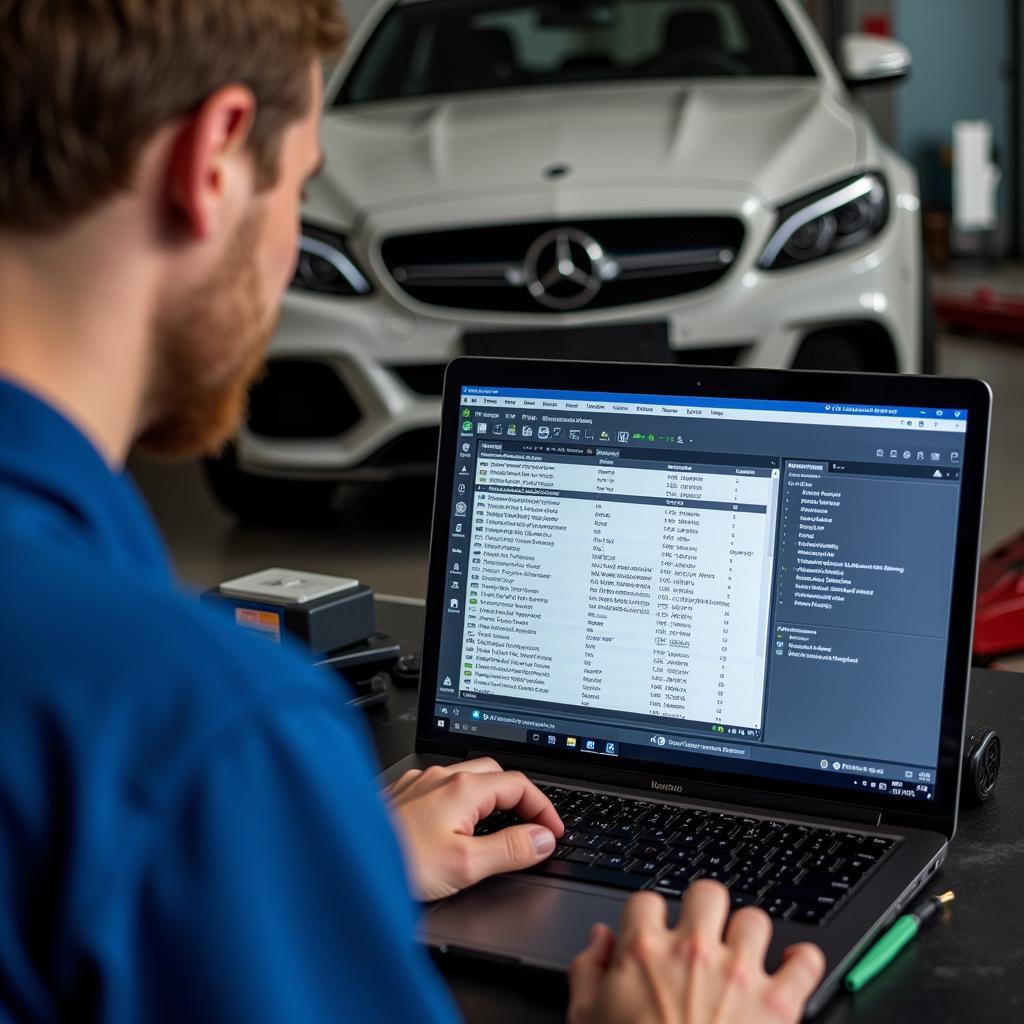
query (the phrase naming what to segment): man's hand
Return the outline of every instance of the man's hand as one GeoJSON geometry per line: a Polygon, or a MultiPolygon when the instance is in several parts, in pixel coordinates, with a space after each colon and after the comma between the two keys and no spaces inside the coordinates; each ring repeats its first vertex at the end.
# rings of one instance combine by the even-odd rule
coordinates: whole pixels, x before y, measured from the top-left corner
{"type": "Polygon", "coordinates": [[[766,912],[750,907],[739,910],[727,921],[729,901],[727,890],[717,882],[697,881],[687,891],[677,928],[666,927],[666,900],[654,893],[639,893],[630,899],[624,908],[618,939],[606,925],[595,925],[589,946],[574,960],[570,974],[569,1024],[747,1024],[795,1022],[800,1019],[804,1005],[824,975],[825,959],[818,947],[804,942],[786,949],[782,966],[772,976],[765,973],[764,962],[773,928],[766,912]]]}
{"type": "Polygon", "coordinates": [[[424,901],[439,900],[494,874],[530,867],[550,855],[564,828],[549,799],[520,772],[504,771],[492,758],[481,758],[447,767],[437,766],[405,772],[387,791],[403,838],[417,896],[424,901]],[[495,810],[513,810],[525,822],[484,836],[473,836],[475,825],[495,810]]]}

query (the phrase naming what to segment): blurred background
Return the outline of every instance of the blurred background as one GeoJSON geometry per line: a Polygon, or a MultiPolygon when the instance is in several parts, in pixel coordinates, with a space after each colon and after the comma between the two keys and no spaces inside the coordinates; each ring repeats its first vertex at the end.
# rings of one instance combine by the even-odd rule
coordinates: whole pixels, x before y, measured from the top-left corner
{"type": "MultiPolygon", "coordinates": [[[[426,52],[424,18],[442,40],[466,11],[466,0],[426,0],[397,13],[364,0],[344,4],[364,60],[349,60],[324,123],[329,176],[309,198],[303,257],[271,355],[277,362],[254,402],[253,420],[225,462],[168,466],[133,457],[130,468],[160,522],[182,580],[200,588],[259,568],[280,565],[357,577],[381,593],[423,597],[432,486],[429,464],[440,371],[458,347],[450,340],[460,325],[518,326],[498,297],[486,312],[470,298],[460,321],[456,299],[437,301],[429,289],[453,284],[429,280],[415,293],[412,256],[377,258],[379,240],[353,227],[362,220],[380,235],[412,236],[427,224],[417,207],[377,224],[364,216],[379,189],[399,211],[398,197],[442,175],[430,162],[409,170],[428,118],[447,118],[444,193],[455,226],[475,222],[462,201],[486,186],[493,169],[478,121],[491,117],[494,126],[539,89],[549,110],[582,88],[607,89],[612,61],[593,46],[608,34],[613,5],[565,3],[566,19],[552,15],[553,2],[531,24],[590,40],[537,85],[513,76],[542,66],[543,32],[516,34],[515,8],[494,3],[469,8],[500,46],[482,53],[457,46],[426,52]],[[415,6],[420,51],[403,54],[398,33],[415,6]],[[282,459],[272,474],[259,475],[260,451],[282,459]],[[343,382],[316,379],[309,352],[343,382]],[[303,420],[286,420],[290,404],[303,406],[303,420]],[[302,476],[314,455],[321,459],[319,472],[302,476]]],[[[764,310],[805,302],[816,330],[791,339],[784,328],[762,338],[730,337],[707,298],[678,296],[665,316],[673,360],[761,365],[832,365],[982,377],[993,386],[995,404],[984,533],[986,551],[1017,532],[1024,521],[1024,481],[1018,454],[1024,423],[1024,268],[1021,147],[1021,4],[1012,0],[807,0],[801,5],[833,70],[835,96],[808,100],[859,137],[850,175],[885,160],[888,211],[913,206],[916,173],[920,266],[912,272],[893,255],[889,282],[878,285],[873,309],[895,309],[913,291],[908,330],[879,316],[844,334],[819,307],[844,287],[834,276],[843,254],[777,272],[791,290],[778,300],[765,291],[764,310]],[[866,112],[872,138],[844,105],[866,112]],[[827,327],[829,348],[809,349],[827,327]]],[[[746,18],[742,3],[664,0],[662,7],[680,4],[676,25],[692,33],[690,63],[650,72],[686,80],[686,102],[713,113],[732,80],[745,74],[729,18],[746,18]]],[[[778,131],[771,157],[778,172],[765,208],[817,194],[834,179],[807,133],[827,130],[801,112],[801,133],[778,131]]],[[[630,317],[617,308],[573,314],[552,309],[525,314],[531,325],[623,323],[630,317]]],[[[622,173],[616,154],[616,100],[607,102],[608,175],[622,173]]],[[[805,259],[821,237],[789,244],[792,262],[805,259]]],[[[572,147],[555,139],[551,153],[572,163],[572,147]]],[[[561,195],[575,196],[571,168],[544,172],[567,175],[561,195]]],[[[518,120],[523,148],[532,145],[530,119],[518,120]]],[[[622,216],[621,198],[608,192],[609,215],[622,216]]],[[[812,74],[799,87],[823,74],[811,47],[812,74]]],[[[749,73],[773,73],[749,56],[749,73]]],[[[793,50],[787,75],[804,67],[793,50]]],[[[755,181],[750,191],[765,198],[769,186],[755,181]]],[[[714,124],[701,147],[715,148],[714,124]]],[[[590,143],[588,161],[605,159],[590,143]]],[[[625,75],[621,95],[637,85],[625,75]]]]}

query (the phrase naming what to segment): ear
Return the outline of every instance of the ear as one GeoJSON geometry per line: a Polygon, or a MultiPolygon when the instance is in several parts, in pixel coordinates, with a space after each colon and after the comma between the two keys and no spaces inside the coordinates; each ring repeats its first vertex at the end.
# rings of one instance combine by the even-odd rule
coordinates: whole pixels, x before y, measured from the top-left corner
{"type": "Polygon", "coordinates": [[[242,190],[252,188],[252,164],[246,145],[256,112],[256,100],[251,90],[242,85],[229,85],[212,94],[183,123],[172,145],[167,186],[167,194],[175,220],[195,240],[204,240],[210,237],[224,221],[231,218],[232,199],[242,190]]]}

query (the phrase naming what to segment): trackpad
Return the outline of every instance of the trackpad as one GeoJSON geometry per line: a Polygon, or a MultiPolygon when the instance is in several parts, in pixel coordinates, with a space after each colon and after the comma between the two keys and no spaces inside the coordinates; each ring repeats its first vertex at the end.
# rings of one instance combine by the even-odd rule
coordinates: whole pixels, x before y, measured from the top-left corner
{"type": "Polygon", "coordinates": [[[510,958],[526,964],[564,970],[589,941],[590,929],[595,922],[602,921],[616,929],[624,900],[622,895],[584,892],[543,881],[505,876],[487,881],[434,907],[424,919],[421,930],[423,940],[435,948],[444,946],[510,958]]]}

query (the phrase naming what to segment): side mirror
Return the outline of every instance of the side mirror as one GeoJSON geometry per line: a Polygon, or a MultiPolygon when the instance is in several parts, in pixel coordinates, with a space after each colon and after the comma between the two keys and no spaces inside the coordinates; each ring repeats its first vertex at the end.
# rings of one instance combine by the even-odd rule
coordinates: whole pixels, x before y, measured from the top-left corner
{"type": "Polygon", "coordinates": [[[910,53],[906,47],[894,40],[877,36],[858,33],[850,33],[842,36],[839,42],[839,69],[847,85],[851,87],[900,78],[908,74],[912,61],[910,53]]]}

